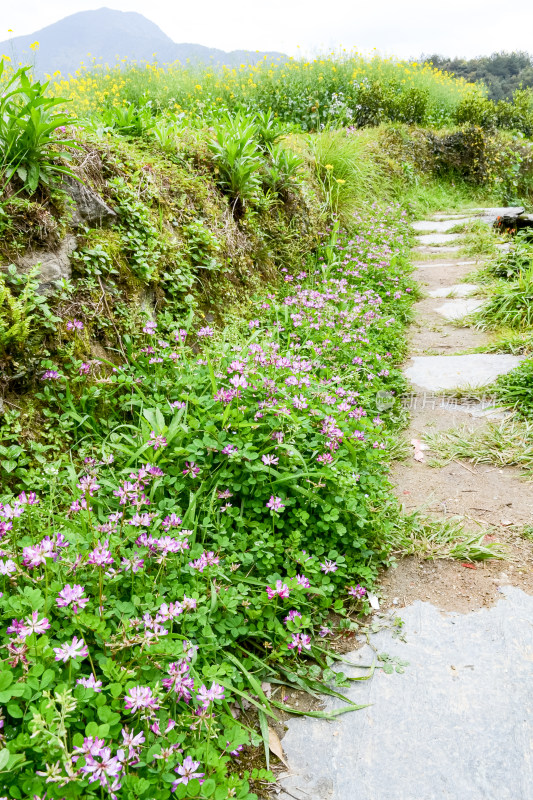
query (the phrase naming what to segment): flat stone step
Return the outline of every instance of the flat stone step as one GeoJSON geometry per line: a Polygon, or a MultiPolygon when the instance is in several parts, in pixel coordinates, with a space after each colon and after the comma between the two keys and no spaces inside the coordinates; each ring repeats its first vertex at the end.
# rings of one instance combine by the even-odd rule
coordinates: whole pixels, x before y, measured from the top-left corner
{"type": "Polygon", "coordinates": [[[471,260],[466,261],[456,260],[441,261],[435,260],[429,260],[427,261],[413,261],[413,267],[417,269],[436,268],[444,268],[468,266],[474,267],[478,266],[478,262],[471,260]]]}
{"type": "Polygon", "coordinates": [[[466,299],[453,299],[446,302],[442,305],[435,309],[435,311],[448,320],[459,320],[473,313],[481,308],[484,304],[485,300],[473,299],[466,299]]]}
{"type": "Polygon", "coordinates": [[[507,354],[468,354],[470,355],[439,356],[412,356],[410,365],[404,370],[405,377],[414,385],[427,390],[434,391],[449,390],[472,387],[479,387],[491,383],[501,374],[505,374],[518,366],[524,357],[507,354]]]}
{"type": "Polygon", "coordinates": [[[461,220],[457,221],[458,220],[420,220],[412,223],[412,227],[414,231],[419,232],[446,233],[452,229],[458,224],[461,224],[461,220]]]}
{"type": "MultiPolygon", "coordinates": [[[[342,715],[333,722],[307,718],[291,718],[282,744],[291,770],[281,776],[280,800],[463,800],[529,800],[533,795],[533,765],[531,757],[531,685],[533,676],[531,626],[533,598],[517,587],[503,586],[498,604],[465,614],[441,612],[429,602],[417,602],[397,612],[404,622],[401,639],[396,631],[384,630],[371,637],[371,644],[346,656],[355,664],[372,664],[376,653],[387,653],[393,661],[408,662],[402,674],[377,670],[371,680],[352,683],[345,693],[349,700],[368,707],[342,715]]],[[[340,664],[341,669],[351,677],[363,677],[367,671],[340,664]]],[[[340,706],[343,701],[327,696],[326,711],[340,706]]]]}
{"type": "Polygon", "coordinates": [[[428,292],[429,296],[433,298],[448,297],[468,297],[479,292],[480,288],[479,286],[474,284],[463,283],[461,284],[457,284],[447,287],[443,287],[428,292]]]}
{"type": "Polygon", "coordinates": [[[435,254],[439,255],[445,253],[457,253],[461,250],[461,246],[429,246],[425,245],[412,248],[414,252],[428,254],[435,254]]]}
{"type": "Polygon", "coordinates": [[[455,242],[461,238],[461,234],[437,233],[433,233],[429,234],[419,234],[417,237],[417,242],[421,245],[443,245],[455,242]]]}
{"type": "Polygon", "coordinates": [[[458,225],[465,225],[468,223],[477,221],[480,218],[473,216],[462,216],[460,217],[454,217],[439,219],[420,220],[412,223],[412,228],[417,232],[429,232],[442,233],[444,234],[450,231],[458,225]]]}
{"type": "Polygon", "coordinates": [[[524,207],[488,207],[484,208],[471,208],[467,209],[463,212],[458,212],[447,214],[435,214],[433,218],[440,220],[455,219],[459,217],[472,216],[476,218],[483,217],[496,219],[497,217],[507,215],[517,215],[524,212],[524,207]]]}

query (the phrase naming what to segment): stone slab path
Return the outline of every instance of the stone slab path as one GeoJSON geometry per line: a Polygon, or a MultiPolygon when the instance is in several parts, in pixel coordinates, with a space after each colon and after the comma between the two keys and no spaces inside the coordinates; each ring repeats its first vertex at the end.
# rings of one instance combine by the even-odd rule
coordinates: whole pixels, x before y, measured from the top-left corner
{"type": "Polygon", "coordinates": [[[403,371],[411,383],[425,390],[435,392],[460,388],[483,386],[492,382],[501,374],[507,373],[516,367],[521,362],[521,357],[505,354],[469,354],[465,355],[435,356],[415,356],[411,358],[410,365],[403,371]]]}
{"type": "MultiPolygon", "coordinates": [[[[417,602],[402,610],[405,643],[385,630],[373,637],[372,648],[366,646],[351,656],[354,663],[372,664],[376,650],[409,663],[403,674],[377,672],[371,680],[355,684],[347,694],[357,704],[369,704],[368,708],[342,716],[333,722],[305,718],[292,721],[282,744],[293,772],[283,780],[282,798],[296,797],[300,800],[493,800],[531,800],[533,785],[531,722],[533,711],[533,598],[515,587],[505,587],[496,606],[467,614],[442,614],[433,604],[417,602]]],[[[346,674],[365,674],[342,664],[346,674]]],[[[340,704],[327,700],[326,707],[332,709],[340,704]]]]}
{"type": "MultiPolygon", "coordinates": [[[[459,518],[472,531],[493,530],[509,547],[508,562],[486,561],[472,569],[451,560],[422,561],[407,557],[381,578],[382,610],[403,620],[402,637],[397,637],[389,627],[370,637],[370,643],[345,656],[355,664],[370,664],[380,652],[409,663],[403,674],[376,672],[370,681],[353,683],[346,696],[368,708],[341,716],[333,722],[307,718],[291,719],[282,743],[290,768],[280,776],[276,797],[288,800],[533,800],[533,546],[512,532],[515,526],[533,523],[533,483],[522,482],[516,469],[453,462],[437,470],[412,459],[396,464],[391,477],[407,511],[420,510],[437,519],[459,518]]],[[[425,259],[415,263],[415,275],[427,295],[416,304],[405,373],[413,388],[410,403],[411,422],[406,438],[423,438],[426,433],[460,427],[473,431],[508,413],[483,402],[465,402],[437,396],[438,391],[484,386],[516,366],[521,359],[512,355],[465,354],[461,351],[490,343],[490,334],[449,321],[442,305],[464,310],[482,302],[480,287],[464,282],[477,262],[449,254],[462,248],[422,244],[427,233],[444,234],[472,216],[490,224],[509,209],[475,209],[452,215],[440,214],[414,225],[419,243],[414,249],[425,259]]],[[[341,701],[325,698],[325,708],[335,708],[341,701]]],[[[342,670],[355,676],[363,672],[342,664],[342,670]]]]}

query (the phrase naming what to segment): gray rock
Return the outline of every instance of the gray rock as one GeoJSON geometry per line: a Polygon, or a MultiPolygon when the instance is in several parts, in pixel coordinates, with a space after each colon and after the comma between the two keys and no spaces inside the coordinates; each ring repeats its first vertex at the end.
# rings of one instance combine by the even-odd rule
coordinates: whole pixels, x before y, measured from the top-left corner
{"type": "Polygon", "coordinates": [[[420,245],[435,245],[448,244],[456,241],[460,238],[460,234],[435,233],[431,234],[424,234],[418,235],[417,240],[420,245]]]}
{"type": "Polygon", "coordinates": [[[461,284],[455,284],[448,287],[444,287],[428,292],[429,296],[433,298],[446,297],[468,297],[477,293],[480,287],[477,285],[465,283],[461,284]]]}
{"type": "Polygon", "coordinates": [[[84,184],[72,178],[66,178],[64,184],[64,188],[74,202],[74,210],[72,222],[75,226],[84,225],[90,227],[100,227],[111,223],[117,219],[117,215],[94,191],[84,184]]]}
{"type": "Polygon", "coordinates": [[[27,252],[16,261],[16,265],[19,271],[25,273],[38,264],[40,271],[39,293],[46,294],[52,290],[56,281],[63,279],[71,279],[71,268],[70,257],[77,247],[77,241],[75,235],[69,234],[61,242],[57,249],[52,251],[38,249],[27,252]]]}
{"type": "Polygon", "coordinates": [[[412,227],[415,232],[440,233],[446,233],[458,224],[457,220],[446,220],[442,221],[436,220],[420,220],[412,223],[412,227]]]}
{"type": "Polygon", "coordinates": [[[431,268],[444,268],[468,266],[477,267],[478,262],[474,260],[464,261],[447,261],[429,260],[427,261],[417,261],[413,262],[413,265],[417,270],[431,268]]]}
{"type": "Polygon", "coordinates": [[[414,247],[413,250],[414,252],[428,254],[434,254],[439,255],[445,253],[457,253],[461,250],[461,246],[433,246],[421,245],[423,246],[414,247]]]}
{"type": "Polygon", "coordinates": [[[484,305],[484,300],[460,298],[447,301],[435,309],[436,313],[437,313],[449,320],[459,320],[473,313],[478,310],[484,305]]]}
{"type": "MultiPolygon", "coordinates": [[[[443,614],[431,604],[419,602],[398,611],[404,622],[405,643],[387,629],[371,637],[371,645],[347,656],[355,664],[371,664],[377,652],[386,652],[392,658],[409,662],[403,674],[377,672],[371,680],[354,683],[346,692],[351,701],[368,707],[340,716],[334,722],[303,718],[291,719],[282,743],[291,771],[281,777],[280,800],[471,800],[530,800],[533,796],[533,768],[531,748],[533,701],[533,652],[531,630],[533,598],[515,587],[505,587],[496,606],[466,614],[443,614]]],[[[341,664],[342,671],[355,677],[364,675],[366,671],[341,664]]],[[[328,710],[343,703],[330,696],[324,699],[328,710]]]]}
{"type": "Polygon", "coordinates": [[[473,354],[469,355],[443,356],[418,356],[412,357],[410,366],[404,370],[405,377],[418,387],[432,391],[438,391],[452,389],[483,386],[495,380],[499,375],[509,372],[521,363],[523,357],[506,354],[473,354]]]}

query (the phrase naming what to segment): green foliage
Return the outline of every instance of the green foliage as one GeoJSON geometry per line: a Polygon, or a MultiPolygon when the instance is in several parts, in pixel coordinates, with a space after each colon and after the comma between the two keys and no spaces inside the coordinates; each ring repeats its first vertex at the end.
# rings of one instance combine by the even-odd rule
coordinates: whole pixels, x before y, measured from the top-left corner
{"type": "Polygon", "coordinates": [[[54,323],[59,320],[51,311],[46,298],[38,293],[39,279],[38,281],[39,270],[38,266],[24,274],[18,274],[16,266],[12,265],[8,268],[6,275],[0,272],[0,355],[5,357],[8,353],[12,356],[17,356],[26,348],[31,337],[36,333],[40,339],[45,329],[54,329],[54,323]]]}
{"type": "Polygon", "coordinates": [[[502,326],[512,329],[527,329],[533,327],[533,268],[520,273],[513,281],[501,280],[490,288],[490,299],[475,316],[480,326],[484,328],[502,326]]]}
{"type": "MultiPolygon", "coordinates": [[[[47,85],[28,78],[29,66],[19,69],[3,83],[0,98],[0,174],[4,175],[1,181],[4,185],[14,179],[18,180],[23,189],[32,195],[40,184],[50,187],[57,182],[59,176],[72,175],[72,171],[63,163],[71,158],[67,148],[75,148],[79,146],[73,139],[59,139],[57,133],[73,122],[71,118],[56,110],[66,102],[60,98],[52,98],[46,95],[47,85]]],[[[4,61],[0,59],[0,84],[5,67],[4,61]]]]}
{"type": "MultiPolygon", "coordinates": [[[[61,373],[46,359],[39,401],[63,447],[38,468],[10,467],[21,457],[8,440],[0,455],[22,494],[0,496],[4,581],[0,612],[14,633],[3,633],[10,666],[0,672],[0,691],[8,753],[0,753],[0,788],[6,795],[96,798],[114,793],[118,798],[255,798],[247,777],[231,763],[235,753],[268,740],[268,725],[278,710],[303,714],[267,688],[269,683],[337,698],[339,708],[309,713],[327,719],[358,708],[336,690],[349,680],[331,669],[338,657],[328,643],[339,618],[369,610],[364,594],[388,556],[387,536],[398,514],[388,481],[388,447],[399,413],[403,327],[413,296],[407,263],[407,218],[396,205],[354,219],[356,238],[336,225],[295,276],[288,273],[278,291],[257,297],[253,318],[218,333],[190,316],[171,337],[158,321],[148,320],[142,335],[125,338],[122,363],[101,362],[97,369],[73,357],[61,373]],[[104,758],[110,781],[102,786],[92,780],[92,766],[104,758]],[[189,762],[200,775],[184,783],[178,777],[189,762]],[[384,391],[394,399],[385,411],[378,401],[384,391]]],[[[198,252],[215,243],[196,226],[189,239],[198,252]]],[[[14,436],[21,417],[12,417],[10,434],[14,436]]],[[[385,659],[375,667],[391,671],[385,659]]],[[[263,770],[254,776],[272,780],[263,770]]]]}
{"type": "Polygon", "coordinates": [[[256,127],[254,122],[240,115],[223,119],[216,129],[215,138],[208,142],[208,146],[211,151],[219,185],[228,196],[231,202],[234,211],[241,212],[250,201],[256,198],[261,185],[260,171],[263,164],[263,160],[256,136],[256,127]]]}
{"type": "Polygon", "coordinates": [[[496,277],[508,280],[517,278],[520,273],[533,269],[533,244],[530,233],[526,230],[518,232],[512,240],[510,249],[502,252],[488,264],[488,269],[490,273],[496,277]]]}
{"type": "Polygon", "coordinates": [[[527,88],[533,86],[533,67],[531,55],[526,52],[517,51],[509,53],[502,51],[490,55],[467,60],[458,58],[452,59],[437,55],[427,56],[424,60],[443,71],[450,73],[471,83],[481,82],[487,87],[490,100],[496,102],[511,98],[516,91],[523,87],[527,88]]]}
{"type": "Polygon", "coordinates": [[[138,104],[129,103],[125,105],[115,106],[103,109],[100,115],[101,121],[106,128],[116,130],[120,135],[134,137],[141,137],[153,129],[156,123],[152,110],[150,101],[145,101],[138,104]]]}
{"type": "Polygon", "coordinates": [[[495,385],[497,398],[505,404],[514,407],[519,414],[533,421],[533,358],[525,359],[517,368],[498,378],[495,385]]]}
{"type": "Polygon", "coordinates": [[[241,113],[233,115],[227,114],[221,117],[215,127],[215,138],[207,142],[211,151],[217,182],[232,204],[233,214],[240,216],[248,204],[260,202],[262,189],[267,189],[275,196],[279,195],[286,197],[288,191],[294,187],[303,159],[278,141],[286,132],[286,128],[279,123],[270,111],[253,115],[241,113]]]}
{"type": "Polygon", "coordinates": [[[376,156],[371,137],[368,132],[348,133],[343,130],[327,130],[319,134],[309,137],[308,142],[315,169],[326,199],[327,206],[339,215],[344,224],[348,224],[353,214],[369,197],[386,197],[392,195],[392,186],[380,161],[376,156]]]}
{"type": "Polygon", "coordinates": [[[303,158],[282,144],[278,143],[271,143],[268,148],[268,159],[264,173],[264,184],[278,195],[286,196],[289,191],[294,188],[304,162],[303,158]]]}

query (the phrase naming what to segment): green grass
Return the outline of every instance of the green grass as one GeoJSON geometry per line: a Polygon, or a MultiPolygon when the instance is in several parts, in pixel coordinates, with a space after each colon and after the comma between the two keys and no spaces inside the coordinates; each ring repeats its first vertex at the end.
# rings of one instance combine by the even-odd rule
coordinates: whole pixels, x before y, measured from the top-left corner
{"type": "Polygon", "coordinates": [[[368,198],[392,198],[394,194],[393,184],[375,154],[375,134],[369,130],[348,134],[343,130],[327,130],[321,133],[308,137],[306,141],[309,157],[313,164],[328,204],[345,224],[349,224],[350,218],[368,202],[368,198]]]}
{"type": "Polygon", "coordinates": [[[464,226],[464,236],[461,254],[470,257],[488,257],[495,256],[498,252],[496,245],[502,240],[486,223],[477,220],[464,226]]]}
{"type": "Polygon", "coordinates": [[[533,359],[529,358],[521,363],[518,367],[505,375],[500,376],[495,383],[497,397],[504,403],[511,406],[522,416],[533,421],[533,359]]]}
{"type": "Polygon", "coordinates": [[[515,355],[530,355],[533,351],[533,332],[516,332],[503,329],[498,335],[496,340],[484,346],[482,346],[471,351],[472,352],[501,353],[507,353],[515,355]]]}
{"type": "Polygon", "coordinates": [[[497,558],[501,559],[505,557],[505,551],[499,543],[484,544],[485,533],[473,533],[465,530],[463,521],[456,516],[446,520],[433,519],[418,512],[400,517],[391,532],[389,541],[393,552],[399,556],[416,556],[427,559],[445,558],[466,561],[480,561],[497,558]]]}
{"type": "Polygon", "coordinates": [[[529,541],[533,542],[533,525],[527,525],[529,526],[524,526],[520,532],[521,537],[529,541]]]}
{"type": "Polygon", "coordinates": [[[516,280],[508,281],[502,279],[490,287],[490,295],[487,302],[473,317],[478,327],[482,329],[493,329],[501,326],[519,330],[525,330],[533,328],[533,268],[528,271],[520,274],[516,280]]]}
{"type": "Polygon", "coordinates": [[[441,467],[453,461],[463,459],[475,464],[482,463],[495,465],[500,467],[511,466],[521,467],[529,480],[533,477],[533,422],[523,421],[514,416],[498,422],[492,422],[482,429],[474,431],[458,428],[443,432],[430,433],[425,436],[425,440],[434,455],[428,462],[430,466],[441,467]]]}

